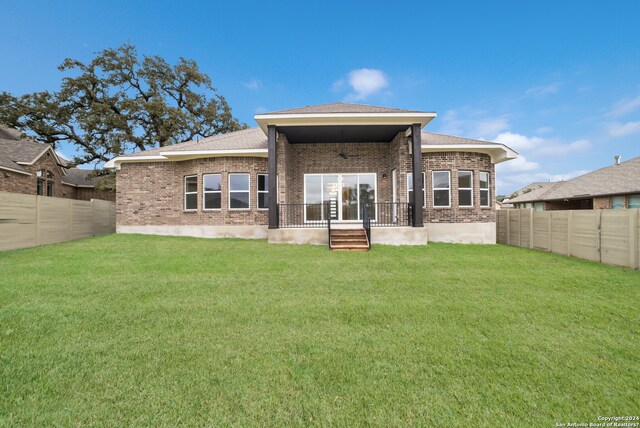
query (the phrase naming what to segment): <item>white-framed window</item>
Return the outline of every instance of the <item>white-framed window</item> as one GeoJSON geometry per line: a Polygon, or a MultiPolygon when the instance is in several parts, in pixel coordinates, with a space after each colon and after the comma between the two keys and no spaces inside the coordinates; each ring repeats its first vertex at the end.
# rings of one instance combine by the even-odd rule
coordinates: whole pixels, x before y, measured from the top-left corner
{"type": "Polygon", "coordinates": [[[269,209],[269,199],[268,174],[257,174],[257,197],[258,209],[269,209]]]}
{"type": "Polygon", "coordinates": [[[482,170],[479,174],[480,182],[480,203],[481,207],[491,207],[490,198],[490,173],[482,170]]]}
{"type": "Polygon", "coordinates": [[[203,174],[203,210],[221,210],[221,195],[222,191],[221,186],[221,174],[203,174]]]}
{"type": "Polygon", "coordinates": [[[234,210],[246,210],[250,208],[250,174],[246,173],[230,173],[228,176],[229,209],[234,210]]]}
{"type": "Polygon", "coordinates": [[[198,193],[197,174],[192,176],[184,176],[184,211],[196,211],[198,203],[198,193]]]}
{"type": "Polygon", "coordinates": [[[472,171],[458,171],[458,205],[461,207],[473,207],[473,175],[472,171]]]}
{"type": "Polygon", "coordinates": [[[443,207],[451,207],[451,197],[450,192],[451,188],[450,171],[432,171],[433,197],[433,206],[442,208],[443,207]]]}
{"type": "Polygon", "coordinates": [[[640,194],[635,194],[631,195],[628,195],[628,201],[627,199],[628,204],[628,208],[640,208],[640,194]]]}
{"type": "MultiPolygon", "coordinates": [[[[407,201],[411,203],[413,200],[413,173],[407,173],[407,201]]],[[[423,204],[423,208],[426,208],[426,179],[425,172],[422,172],[422,182],[423,204]]]]}
{"type": "Polygon", "coordinates": [[[610,204],[612,209],[624,209],[625,207],[625,197],[623,196],[611,196],[610,199],[610,204]]]}

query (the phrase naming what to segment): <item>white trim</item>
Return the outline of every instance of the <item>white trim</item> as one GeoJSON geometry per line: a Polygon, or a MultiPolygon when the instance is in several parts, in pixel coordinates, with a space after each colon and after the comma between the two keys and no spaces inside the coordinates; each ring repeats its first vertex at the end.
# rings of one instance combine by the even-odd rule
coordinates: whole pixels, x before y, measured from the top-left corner
{"type": "Polygon", "coordinates": [[[405,125],[409,126],[415,123],[420,123],[422,128],[438,115],[434,112],[396,112],[392,113],[312,113],[308,114],[300,113],[289,114],[285,113],[277,114],[256,114],[254,118],[266,135],[268,125],[283,126],[312,126],[351,125],[405,125]]]}
{"type": "Polygon", "coordinates": [[[491,176],[489,171],[479,171],[479,185],[480,203],[480,207],[483,208],[491,208],[492,204],[491,195],[491,176]],[[480,184],[481,180],[481,175],[484,173],[488,174],[487,175],[487,181],[488,187],[485,189],[482,188],[480,184]],[[482,205],[482,191],[486,191],[488,195],[487,196],[488,205],[482,205]]]}
{"type": "Polygon", "coordinates": [[[202,173],[202,206],[203,211],[221,211],[222,207],[222,173],[202,173]],[[206,176],[210,176],[212,175],[216,175],[220,176],[220,190],[216,191],[206,191],[205,178],[206,176]],[[220,208],[206,208],[206,204],[205,195],[209,193],[220,193],[220,208]]]}
{"type": "Polygon", "coordinates": [[[228,179],[227,180],[228,188],[227,192],[228,196],[228,210],[233,211],[248,211],[251,209],[250,198],[250,193],[251,183],[250,185],[251,177],[251,173],[228,173],[227,175],[228,179]],[[244,175],[248,176],[248,190],[231,190],[230,180],[232,175],[244,175]],[[247,193],[248,199],[248,208],[231,208],[231,192],[236,193],[247,193]]]}
{"type": "Polygon", "coordinates": [[[25,175],[32,175],[32,174],[27,172],[21,171],[6,167],[0,166],[0,170],[1,169],[17,173],[25,175]]]}
{"type": "MultiPolygon", "coordinates": [[[[426,174],[423,170],[422,175],[422,180],[423,204],[422,208],[425,209],[427,208],[426,203],[426,174]]],[[[413,172],[408,172],[407,175],[407,182],[406,186],[407,190],[406,189],[407,199],[407,203],[411,203],[412,202],[409,197],[409,184],[413,185],[413,181],[409,179],[409,175],[413,176],[413,172]]]]}
{"type": "Polygon", "coordinates": [[[473,189],[474,179],[474,175],[472,170],[457,170],[458,190],[458,207],[465,208],[474,208],[474,194],[473,189]],[[460,190],[469,191],[471,192],[471,201],[470,205],[462,205],[460,202],[460,190]],[[471,187],[467,187],[463,188],[460,187],[460,173],[470,173],[471,175],[470,179],[471,187]]]}
{"type": "Polygon", "coordinates": [[[451,170],[433,170],[432,173],[432,202],[433,208],[451,208],[451,170]],[[435,185],[434,173],[446,172],[448,175],[448,188],[436,188],[435,185]],[[445,206],[446,205],[441,205],[435,206],[435,190],[447,190],[449,195],[448,194],[448,198],[449,204],[445,206]]]}
{"type": "Polygon", "coordinates": [[[463,152],[467,151],[487,154],[491,156],[492,162],[496,164],[513,159],[518,158],[518,153],[504,145],[495,143],[497,144],[462,144],[440,145],[422,145],[421,148],[423,153],[428,152],[443,152],[448,151],[463,152]]]}
{"type": "Polygon", "coordinates": [[[266,194],[269,195],[269,199],[271,197],[269,194],[269,189],[268,185],[269,175],[268,173],[257,173],[256,176],[256,206],[257,210],[263,211],[269,209],[268,205],[268,203],[266,208],[260,208],[260,204],[259,197],[260,193],[266,194]],[[259,176],[260,176],[263,175],[267,177],[267,189],[263,191],[260,191],[259,186],[259,176]]]}
{"type": "Polygon", "coordinates": [[[197,158],[213,157],[232,156],[263,157],[267,157],[268,153],[268,149],[227,149],[223,150],[212,150],[190,151],[169,151],[161,152],[157,155],[129,156],[119,156],[108,161],[104,165],[105,168],[115,168],[119,170],[122,163],[158,162],[167,161],[185,160],[197,158]]]}
{"type": "Polygon", "coordinates": [[[198,181],[198,175],[185,175],[183,179],[184,189],[183,187],[184,200],[183,211],[186,212],[196,212],[198,211],[197,204],[197,199],[198,191],[197,187],[198,181]],[[196,208],[194,209],[187,209],[187,195],[189,194],[196,194],[196,208]],[[191,178],[192,177],[196,177],[196,191],[194,192],[187,192],[187,178],[191,178]]]}

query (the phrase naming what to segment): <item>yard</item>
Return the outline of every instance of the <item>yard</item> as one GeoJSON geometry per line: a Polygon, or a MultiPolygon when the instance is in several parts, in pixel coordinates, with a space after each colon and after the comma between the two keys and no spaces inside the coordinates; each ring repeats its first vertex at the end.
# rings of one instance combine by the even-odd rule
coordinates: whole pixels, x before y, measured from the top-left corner
{"type": "Polygon", "coordinates": [[[597,417],[640,414],[640,272],[511,247],[432,244],[421,248],[375,246],[370,253],[331,253],[326,247],[270,245],[263,241],[224,240],[126,235],[113,235],[0,254],[0,425],[171,425],[388,425],[555,426],[556,422],[597,422],[597,417]]]}

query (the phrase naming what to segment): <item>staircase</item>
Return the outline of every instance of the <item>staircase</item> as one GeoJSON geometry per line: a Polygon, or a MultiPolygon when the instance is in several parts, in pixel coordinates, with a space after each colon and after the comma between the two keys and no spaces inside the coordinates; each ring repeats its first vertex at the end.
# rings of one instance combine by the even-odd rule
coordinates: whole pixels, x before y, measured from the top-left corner
{"type": "Polygon", "coordinates": [[[330,248],[334,251],[369,251],[369,242],[364,228],[359,228],[355,229],[331,229],[330,234],[330,248]]]}

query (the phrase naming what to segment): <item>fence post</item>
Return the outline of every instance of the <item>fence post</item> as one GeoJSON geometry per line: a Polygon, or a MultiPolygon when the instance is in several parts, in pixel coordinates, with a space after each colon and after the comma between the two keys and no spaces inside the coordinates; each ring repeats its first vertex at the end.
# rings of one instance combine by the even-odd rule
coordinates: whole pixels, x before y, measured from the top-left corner
{"type": "Polygon", "coordinates": [[[529,229],[529,249],[533,249],[533,239],[534,235],[533,231],[534,227],[534,211],[532,207],[530,210],[529,229]]]}
{"type": "Polygon", "coordinates": [[[550,252],[552,251],[551,247],[552,247],[551,241],[552,243],[552,212],[548,210],[545,214],[547,215],[548,229],[547,237],[548,251],[550,252]]]}
{"type": "Polygon", "coordinates": [[[518,212],[518,233],[517,246],[520,247],[521,247],[522,226],[522,218],[521,220],[522,209],[519,209],[518,212]]]}
{"type": "Polygon", "coordinates": [[[572,249],[572,244],[573,238],[572,240],[573,230],[572,220],[573,214],[573,210],[569,210],[568,212],[567,223],[567,256],[571,256],[572,254],[571,247],[572,249]]]}
{"type": "Polygon", "coordinates": [[[72,234],[73,214],[73,209],[72,200],[68,198],[68,208],[69,212],[68,217],[69,226],[68,229],[67,240],[71,240],[72,234]]]}
{"type": "Polygon", "coordinates": [[[640,269],[639,262],[639,250],[638,248],[640,236],[638,236],[638,224],[639,220],[638,217],[640,213],[640,209],[629,209],[629,235],[628,233],[629,241],[629,267],[636,269],[640,269]]]}
{"type": "Polygon", "coordinates": [[[507,245],[511,245],[510,236],[510,215],[511,209],[507,209],[506,222],[506,232],[507,236],[506,243],[507,245]]]}
{"type": "Polygon", "coordinates": [[[41,227],[40,222],[41,221],[40,217],[40,199],[41,197],[36,195],[36,217],[35,221],[36,233],[36,246],[39,246],[41,241],[40,236],[41,230],[40,232],[41,227]]]}
{"type": "Polygon", "coordinates": [[[596,213],[596,238],[595,236],[596,242],[595,241],[596,247],[596,251],[598,255],[598,262],[600,263],[602,262],[601,243],[601,227],[602,215],[602,211],[600,208],[596,213]]]}

